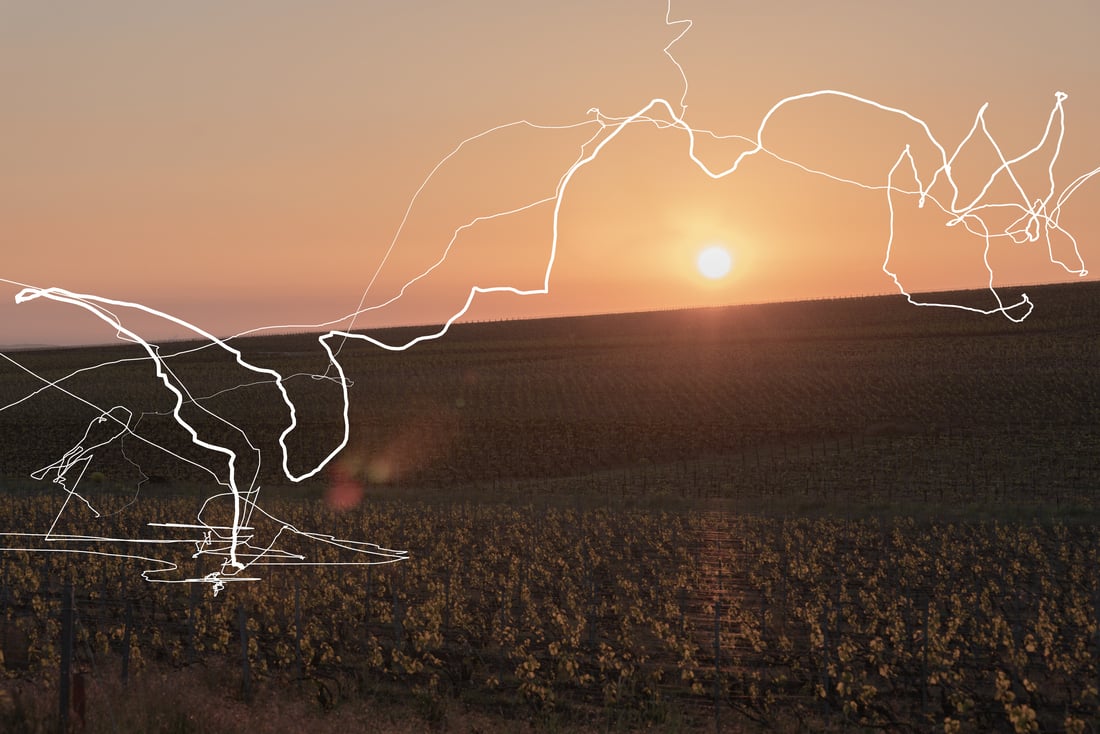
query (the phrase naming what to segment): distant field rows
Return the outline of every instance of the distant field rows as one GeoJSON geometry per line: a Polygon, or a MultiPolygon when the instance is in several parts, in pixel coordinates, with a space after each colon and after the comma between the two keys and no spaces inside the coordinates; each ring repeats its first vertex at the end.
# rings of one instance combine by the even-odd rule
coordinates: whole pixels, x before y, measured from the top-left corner
{"type": "MultiPolygon", "coordinates": [[[[352,380],[351,437],[342,459],[365,482],[411,491],[517,480],[551,480],[652,467],[659,475],[689,464],[693,475],[723,464],[740,487],[755,491],[766,482],[755,469],[757,454],[766,458],[767,485],[813,486],[832,473],[849,477],[851,484],[904,484],[899,474],[936,485],[942,476],[980,491],[983,483],[1032,483],[1038,491],[1076,491],[1096,486],[1100,471],[1100,364],[1097,284],[1028,289],[1042,306],[1022,325],[970,314],[912,307],[891,299],[459,326],[447,338],[395,354],[351,343],[340,356],[352,380]]],[[[275,439],[290,419],[274,388],[263,385],[219,392],[256,378],[206,350],[169,361],[194,396],[215,395],[202,404],[245,429],[265,453],[258,472],[264,486],[283,484],[275,439]]],[[[0,414],[0,474],[21,477],[65,454],[96,413],[70,398],[48,391],[37,399],[0,414]]],[[[187,436],[166,413],[173,404],[146,361],[80,374],[63,385],[102,406],[124,404],[144,416],[136,429],[141,435],[225,474],[222,458],[191,446],[187,436]]],[[[341,439],[339,393],[332,383],[297,376],[286,383],[299,408],[299,428],[289,439],[292,467],[305,468],[323,456],[341,439]]],[[[210,483],[212,477],[130,438],[97,451],[95,468],[111,483],[132,487],[143,480],[132,459],[149,475],[170,481],[210,483]]],[[[241,341],[261,366],[277,367],[287,374],[325,373],[323,354],[306,336],[241,341]]],[[[47,378],[57,379],[84,365],[135,353],[122,349],[22,353],[19,358],[47,378]]],[[[193,410],[185,415],[198,427],[240,453],[242,474],[257,465],[241,439],[193,410]]],[[[23,373],[0,373],[0,399],[42,386],[23,373]]]]}
{"type": "MultiPolygon", "coordinates": [[[[553,710],[590,722],[714,726],[714,719],[776,728],[1080,732],[1100,728],[1100,605],[1097,492],[1100,487],[1100,286],[1028,288],[1037,311],[1023,324],[877,299],[461,326],[447,338],[395,355],[351,344],[340,356],[353,382],[350,443],[328,471],[299,486],[280,478],[275,440],[288,420],[271,384],[225,391],[252,379],[209,350],[168,360],[203,406],[246,428],[264,455],[260,465],[240,438],[187,408],[203,435],[240,451],[242,475],[258,470],[261,507],[300,528],[410,550],[411,560],[386,567],[263,568],[261,584],[233,584],[215,599],[206,587],[147,584],[138,565],[59,554],[0,553],[0,608],[5,674],[14,681],[56,682],[61,584],[76,583],[79,664],[95,676],[116,676],[123,659],[135,676],[179,666],[241,663],[239,613],[247,618],[249,671],[262,684],[304,680],[325,707],[373,690],[447,699],[527,718],[553,710]],[[333,472],[364,491],[342,513],[331,506],[333,472]]],[[[150,521],[192,522],[202,501],[220,489],[211,476],[131,437],[98,449],[79,492],[109,516],[97,521],[75,501],[57,522],[56,532],[126,538],[148,537],[150,521]]],[[[97,411],[49,390],[0,414],[0,531],[45,532],[65,499],[60,488],[27,479],[73,447],[97,411]]],[[[301,412],[288,446],[294,467],[318,460],[341,438],[336,386],[307,376],[327,368],[312,336],[291,336],[240,342],[258,363],[301,375],[286,383],[301,412]]],[[[173,404],[146,362],[134,361],[67,378],[63,386],[101,406],[126,405],[142,416],[136,433],[224,476],[224,462],[192,445],[168,414],[173,404]]],[[[49,380],[135,352],[105,349],[23,352],[17,358],[49,380]]],[[[6,404],[43,385],[22,372],[0,373],[0,402],[6,404]]],[[[212,571],[180,545],[178,577],[212,571]]],[[[284,550],[329,554],[299,538],[284,550]]],[[[271,521],[254,532],[269,538],[280,529],[271,521]]]]}

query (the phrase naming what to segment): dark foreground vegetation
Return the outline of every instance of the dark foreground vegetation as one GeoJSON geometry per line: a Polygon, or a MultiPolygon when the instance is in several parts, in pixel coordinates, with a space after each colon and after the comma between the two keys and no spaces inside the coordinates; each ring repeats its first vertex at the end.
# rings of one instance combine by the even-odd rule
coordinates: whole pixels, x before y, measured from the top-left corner
{"type": "MultiPolygon", "coordinates": [[[[411,560],[390,566],[262,570],[263,582],[233,585],[214,598],[206,586],[147,584],[139,576],[146,565],[63,554],[0,553],[0,609],[7,696],[0,716],[43,732],[56,723],[63,589],[73,586],[75,668],[85,689],[87,730],[249,731],[470,729],[671,730],[1100,731],[1100,513],[1100,286],[1078,285],[1027,288],[1037,311],[1020,325],[995,316],[913,307],[898,297],[459,326],[444,338],[395,355],[354,341],[343,346],[340,359],[353,382],[350,443],[325,476],[293,487],[278,479],[277,437],[287,423],[285,408],[270,383],[224,391],[256,379],[220,355],[169,344],[172,367],[208,409],[251,430],[265,454],[260,505],[296,527],[410,550],[411,560]]],[[[137,539],[153,518],[192,522],[199,502],[213,492],[211,478],[158,450],[128,439],[98,451],[80,490],[99,507],[119,510],[93,532],[137,539]]],[[[97,412],[55,390],[0,414],[0,469],[8,489],[0,513],[0,531],[45,532],[64,502],[57,488],[25,479],[72,448],[97,412]]],[[[139,359],[70,377],[64,388],[104,407],[123,403],[143,416],[137,432],[182,455],[218,468],[165,416],[172,399],[139,359]]],[[[323,457],[340,438],[339,385],[303,375],[286,384],[303,409],[288,441],[293,469],[323,457]]],[[[316,336],[254,338],[234,343],[253,361],[304,375],[326,373],[316,336]]],[[[20,352],[15,359],[52,381],[94,364],[141,356],[131,348],[20,352]]],[[[26,374],[7,369],[0,377],[2,404],[42,385],[26,374]]],[[[84,532],[91,518],[66,509],[57,531],[84,532]]],[[[185,551],[176,559],[188,574],[212,571],[185,551]]],[[[373,335],[400,344],[421,332],[394,330],[373,335]]]]}

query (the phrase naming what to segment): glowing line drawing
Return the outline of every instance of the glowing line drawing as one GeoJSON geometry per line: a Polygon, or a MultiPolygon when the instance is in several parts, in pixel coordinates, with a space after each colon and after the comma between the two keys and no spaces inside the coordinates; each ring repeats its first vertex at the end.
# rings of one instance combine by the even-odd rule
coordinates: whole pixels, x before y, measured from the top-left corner
{"type": "MultiPolygon", "coordinates": [[[[128,428],[133,417],[132,412],[122,406],[116,406],[91,422],[81,440],[63,456],[55,462],[32,473],[33,478],[41,480],[52,473],[54,477],[51,482],[59,485],[68,493],[69,497],[78,496],[69,485],[71,473],[77,468],[77,476],[71,480],[74,488],[79,484],[94,454],[94,450],[102,447],[120,437],[128,428]],[[98,439],[93,443],[88,442],[94,430],[106,423],[108,428],[114,431],[110,436],[98,439]]],[[[97,517],[101,514],[85,499],[80,498],[97,517]]]]}
{"type": "MultiPolygon", "coordinates": [[[[390,563],[408,558],[403,551],[306,532],[265,512],[258,504],[261,453],[246,430],[205,407],[174,372],[158,347],[127,326],[125,316],[133,313],[167,321],[203,340],[202,349],[222,349],[238,366],[256,375],[256,382],[275,386],[289,417],[278,439],[282,474],[296,484],[320,473],[349,444],[349,381],[338,357],[342,348],[352,338],[395,353],[443,336],[466,313],[479,294],[506,292],[521,296],[547,294],[557,253],[561,210],[570,184],[581,169],[597,160],[604,148],[632,125],[643,124],[686,134],[688,158],[713,181],[733,174],[746,159],[762,154],[816,176],[886,194],[891,222],[882,269],[912,305],[961,309],[984,315],[1001,314],[1015,323],[1027,318],[1034,306],[1024,293],[1019,302],[1005,306],[993,285],[994,274],[988,258],[992,239],[1006,237],[1017,243],[1046,240],[1050,261],[1071,274],[1088,274],[1075,239],[1058,225],[1062,207],[1100,167],[1078,176],[1057,195],[1053,168],[1060,154],[1065,131],[1064,103],[1068,96],[1059,90],[1040,142],[1022,154],[1008,159],[985,123],[986,104],[980,108],[968,133],[949,155],[924,120],[904,110],[843,91],[827,89],[789,96],[778,101],[763,117],[754,138],[697,129],[686,123],[689,78],[671,50],[693,27],[691,19],[672,19],[672,1],[668,1],[664,21],[667,27],[683,27],[663,51],[680,75],[683,90],[677,106],[662,98],[654,98],[630,116],[608,116],[598,108],[588,109],[585,120],[563,125],[542,125],[523,120],[502,124],[464,139],[434,166],[412,196],[395,233],[352,313],[323,323],[268,325],[221,339],[194,324],[139,303],[0,279],[21,289],[15,299],[18,305],[44,299],[83,309],[113,328],[119,340],[140,346],[161,384],[175,399],[170,415],[195,445],[223,457],[227,474],[224,478],[208,466],[199,465],[229,491],[209,497],[194,523],[149,523],[149,527],[202,531],[202,537],[182,540],[137,540],[56,534],[53,526],[46,534],[6,533],[6,538],[38,539],[49,545],[36,551],[94,553],[57,544],[86,542],[195,545],[194,556],[211,555],[224,559],[219,571],[181,581],[209,583],[216,595],[228,582],[258,580],[242,573],[253,567],[276,564],[325,565],[276,547],[286,533],[360,554],[366,559],[355,563],[390,563]],[[370,294],[396,247],[422,195],[438,173],[469,144],[514,127],[545,131],[593,128],[576,158],[559,177],[552,193],[518,207],[473,216],[454,230],[437,260],[405,283],[392,298],[367,306],[370,294]],[[504,285],[471,285],[462,304],[436,329],[395,345],[352,330],[357,319],[399,301],[412,286],[430,276],[449,258],[460,235],[484,222],[513,216],[541,206],[553,206],[552,237],[540,287],[525,289],[504,285]],[[769,123],[777,112],[828,98],[841,99],[912,123],[920,141],[938,150],[939,166],[931,172],[920,170],[908,144],[887,171],[885,183],[870,183],[837,176],[787,159],[764,145],[769,123]],[[984,241],[983,258],[997,307],[985,310],[959,304],[918,301],[890,268],[894,241],[895,196],[916,197],[921,209],[929,201],[946,216],[945,227],[961,226],[984,241]],[[327,358],[327,374],[313,377],[331,380],[340,387],[343,438],[315,465],[302,472],[292,472],[286,439],[298,426],[298,409],[284,385],[289,376],[248,362],[230,341],[267,330],[329,329],[317,339],[327,358]],[[972,201],[962,204],[952,167],[965,147],[980,136],[992,145],[1000,162],[972,201]],[[210,417],[238,435],[256,461],[251,475],[239,476],[240,452],[206,437],[182,413],[185,407],[210,417]],[[1049,188],[1040,196],[1030,196],[1013,168],[1040,151],[1054,133],[1057,144],[1047,168],[1049,188]],[[714,170],[696,155],[697,136],[739,140],[750,145],[728,168],[714,170]],[[202,521],[208,503],[224,498],[232,502],[232,521],[228,525],[202,521]],[[985,201],[999,176],[1007,176],[1020,198],[1012,202],[985,201]],[[1051,232],[1064,234],[1072,244],[1077,264],[1072,266],[1054,256],[1051,232]],[[1004,231],[993,232],[982,215],[1007,208],[1020,214],[1004,231]],[[267,519],[280,528],[269,543],[254,545],[254,519],[267,519]],[[932,195],[932,188],[942,181],[953,193],[946,204],[932,195]],[[893,184],[902,173],[912,177],[918,188],[909,191],[893,184]]],[[[76,491],[96,449],[123,437],[151,443],[140,435],[130,410],[120,405],[107,410],[93,405],[100,413],[74,447],[56,461],[32,474],[37,480],[50,476],[67,494],[65,507],[74,496],[95,513],[95,507],[76,491]],[[105,427],[110,437],[97,438],[105,427]]],[[[5,411],[47,390],[56,390],[92,406],[91,402],[63,386],[75,373],[53,381],[37,376],[43,386],[1,407],[5,411]]],[[[175,569],[175,564],[135,554],[93,552],[141,559],[163,566],[143,573],[149,581],[168,581],[159,575],[175,569]]],[[[0,357],[19,369],[30,372],[10,355],[0,353],[0,357]]],[[[121,360],[99,364],[94,369],[120,364],[121,360]]]]}

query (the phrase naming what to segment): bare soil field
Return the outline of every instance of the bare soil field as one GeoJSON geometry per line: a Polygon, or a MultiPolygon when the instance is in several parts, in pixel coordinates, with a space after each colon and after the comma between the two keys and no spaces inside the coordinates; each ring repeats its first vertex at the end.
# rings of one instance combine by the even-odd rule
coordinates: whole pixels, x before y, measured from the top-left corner
{"type": "MultiPolygon", "coordinates": [[[[248,430],[262,454],[259,504],[298,527],[410,550],[410,560],[382,567],[271,569],[260,582],[234,585],[216,598],[200,585],[149,584],[140,564],[61,553],[0,552],[0,602],[7,718],[32,732],[56,728],[63,589],[74,587],[76,669],[87,681],[86,731],[120,731],[108,702],[127,696],[132,727],[179,732],[239,731],[239,716],[265,718],[263,731],[325,730],[335,722],[359,721],[364,730],[693,730],[1097,731],[1100,707],[1100,524],[1100,283],[1021,288],[1037,306],[1023,323],[957,310],[915,307],[892,297],[457,325],[445,337],[396,353],[349,340],[338,355],[350,383],[349,442],[329,471],[298,485],[286,481],[271,458],[289,416],[275,389],[215,351],[181,343],[161,345],[167,362],[205,409],[248,430]],[[174,688],[183,704],[167,708],[156,699],[174,688]],[[333,492],[341,482],[358,488],[350,501],[333,492]]],[[[170,418],[173,401],[140,351],[126,346],[11,353],[29,372],[6,365],[0,373],[0,405],[44,387],[37,397],[0,413],[0,532],[45,532],[64,503],[60,489],[28,478],[70,449],[99,411],[29,374],[34,373],[97,406],[125,405],[141,418],[135,431],[177,455],[129,438],[98,450],[80,489],[111,514],[93,534],[139,537],[155,518],[187,520],[218,485],[187,461],[218,467],[170,418]]],[[[233,341],[250,361],[297,375],[284,384],[300,411],[287,443],[292,463],[315,464],[342,439],[341,389],[314,335],[282,335],[233,341]]],[[[89,515],[67,511],[56,528],[92,534],[89,515]]],[[[373,331],[374,338],[398,345],[425,331],[411,328],[373,331]]],[[[207,570],[183,548],[174,559],[190,573],[207,570]]],[[[981,293],[950,295],[989,308],[981,293]]],[[[202,429],[232,442],[212,418],[202,429]]]]}

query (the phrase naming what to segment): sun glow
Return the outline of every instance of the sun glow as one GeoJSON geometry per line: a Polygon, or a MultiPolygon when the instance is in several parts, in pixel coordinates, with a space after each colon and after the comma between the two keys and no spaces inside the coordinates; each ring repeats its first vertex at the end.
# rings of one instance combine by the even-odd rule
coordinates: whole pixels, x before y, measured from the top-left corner
{"type": "Polygon", "coordinates": [[[702,250],[697,257],[696,264],[698,270],[704,277],[714,280],[722,278],[730,272],[732,265],[732,259],[730,253],[725,247],[718,245],[712,245],[702,250]]]}

